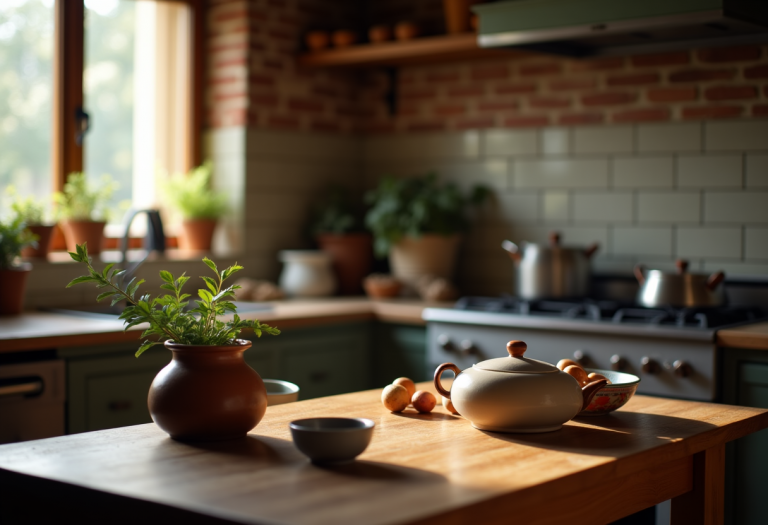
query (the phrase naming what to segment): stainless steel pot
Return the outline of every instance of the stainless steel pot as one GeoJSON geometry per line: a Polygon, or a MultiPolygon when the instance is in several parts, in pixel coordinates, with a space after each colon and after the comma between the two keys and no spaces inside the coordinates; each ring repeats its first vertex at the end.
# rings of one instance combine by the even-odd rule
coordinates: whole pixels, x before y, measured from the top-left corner
{"type": "Polygon", "coordinates": [[[636,302],[647,307],[713,307],[722,305],[725,301],[725,295],[721,284],[725,277],[722,271],[710,275],[687,273],[688,262],[683,260],[676,261],[677,273],[666,273],[659,270],[648,270],[642,265],[637,265],[634,270],[635,276],[640,285],[636,302]]]}
{"type": "Polygon", "coordinates": [[[546,299],[583,298],[588,296],[591,273],[590,259],[599,247],[597,243],[585,248],[569,247],[560,246],[560,234],[552,231],[549,246],[523,242],[518,245],[507,240],[503,241],[502,246],[509,254],[515,264],[516,295],[524,299],[546,299]]]}

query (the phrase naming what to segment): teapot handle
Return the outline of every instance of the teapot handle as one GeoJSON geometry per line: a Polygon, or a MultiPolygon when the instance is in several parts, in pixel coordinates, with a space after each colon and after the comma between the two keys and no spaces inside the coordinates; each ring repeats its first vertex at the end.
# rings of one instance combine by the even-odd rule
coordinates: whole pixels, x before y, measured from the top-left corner
{"type": "Polygon", "coordinates": [[[451,400],[451,394],[449,390],[444,389],[440,382],[441,378],[441,374],[446,370],[452,370],[457,377],[461,372],[461,371],[455,364],[451,363],[444,363],[439,365],[435,372],[434,377],[434,385],[437,391],[444,397],[451,400]]]}

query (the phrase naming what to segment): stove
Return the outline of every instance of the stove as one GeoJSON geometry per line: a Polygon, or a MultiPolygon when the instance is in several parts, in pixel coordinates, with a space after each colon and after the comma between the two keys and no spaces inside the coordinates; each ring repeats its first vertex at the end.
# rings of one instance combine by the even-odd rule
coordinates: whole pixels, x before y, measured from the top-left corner
{"type": "Polygon", "coordinates": [[[563,358],[574,359],[587,368],[618,370],[638,375],[641,379],[638,393],[706,401],[716,400],[718,395],[717,359],[715,337],[717,329],[753,322],[765,318],[765,312],[755,307],[675,308],[643,308],[631,303],[608,300],[546,301],[528,301],[509,296],[495,297],[464,297],[452,308],[428,308],[423,312],[428,328],[428,359],[435,367],[444,362],[452,362],[463,369],[485,359],[507,355],[505,345],[509,340],[518,339],[528,343],[528,357],[554,363],[563,358]]]}

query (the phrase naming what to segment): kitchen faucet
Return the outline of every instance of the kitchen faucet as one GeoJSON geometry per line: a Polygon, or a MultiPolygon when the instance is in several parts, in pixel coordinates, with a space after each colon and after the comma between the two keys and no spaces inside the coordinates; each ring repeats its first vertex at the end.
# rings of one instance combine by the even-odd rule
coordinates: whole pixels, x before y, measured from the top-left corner
{"type": "Polygon", "coordinates": [[[124,222],[125,232],[120,244],[121,258],[120,264],[124,272],[122,275],[122,283],[129,283],[138,269],[154,250],[160,253],[164,253],[166,245],[165,236],[159,210],[153,209],[130,209],[126,214],[124,222]],[[128,264],[127,255],[129,240],[130,227],[134,218],[144,212],[147,216],[147,230],[144,240],[144,247],[146,251],[144,257],[130,265],[128,264]]]}

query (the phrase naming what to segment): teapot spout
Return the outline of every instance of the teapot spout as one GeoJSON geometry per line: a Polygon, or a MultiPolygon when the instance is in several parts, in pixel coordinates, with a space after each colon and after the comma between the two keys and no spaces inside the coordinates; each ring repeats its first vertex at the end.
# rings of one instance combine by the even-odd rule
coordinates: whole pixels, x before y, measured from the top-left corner
{"type": "Polygon", "coordinates": [[[598,379],[586,385],[582,388],[583,404],[581,410],[585,410],[589,405],[594,397],[600,389],[609,382],[605,379],[598,379]]]}

